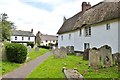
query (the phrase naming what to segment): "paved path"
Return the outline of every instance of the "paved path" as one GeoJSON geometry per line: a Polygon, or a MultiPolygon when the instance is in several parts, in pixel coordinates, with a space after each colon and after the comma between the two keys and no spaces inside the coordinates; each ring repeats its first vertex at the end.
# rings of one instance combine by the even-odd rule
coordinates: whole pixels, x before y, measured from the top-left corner
{"type": "MultiPolygon", "coordinates": [[[[2,76],[2,78],[24,78],[30,73],[31,73],[31,71],[37,67],[39,65],[45,60],[53,53],[51,52],[49,52],[39,57],[38,58],[27,63],[15,70],[7,74],[2,76]]],[[[5,79],[3,79],[3,80],[4,80],[5,79]]]]}

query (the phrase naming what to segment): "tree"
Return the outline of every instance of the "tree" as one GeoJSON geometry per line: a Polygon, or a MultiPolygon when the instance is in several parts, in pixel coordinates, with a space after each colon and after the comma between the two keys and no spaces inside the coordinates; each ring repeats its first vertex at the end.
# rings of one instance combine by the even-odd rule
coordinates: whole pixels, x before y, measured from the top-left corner
{"type": "Polygon", "coordinates": [[[14,23],[12,23],[12,22],[7,20],[8,18],[7,14],[6,13],[2,13],[1,15],[1,19],[0,23],[1,29],[0,29],[2,33],[2,40],[6,40],[4,39],[9,40],[10,40],[11,32],[11,28],[12,30],[15,26],[14,27],[14,23]]]}

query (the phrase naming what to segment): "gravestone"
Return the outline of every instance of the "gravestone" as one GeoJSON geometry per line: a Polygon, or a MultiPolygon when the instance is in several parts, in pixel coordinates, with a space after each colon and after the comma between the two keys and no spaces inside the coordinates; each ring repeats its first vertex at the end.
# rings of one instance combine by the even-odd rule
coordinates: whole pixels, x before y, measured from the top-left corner
{"type": "Polygon", "coordinates": [[[5,47],[3,43],[0,43],[0,60],[7,60],[6,52],[5,51],[5,47]]]}
{"type": "Polygon", "coordinates": [[[66,47],[67,51],[67,54],[74,54],[74,46],[68,46],[66,47]]]}
{"type": "Polygon", "coordinates": [[[100,50],[100,53],[102,64],[103,67],[108,67],[112,66],[112,51],[110,46],[106,45],[102,46],[99,50],[100,50]]]}
{"type": "Polygon", "coordinates": [[[31,46],[28,46],[27,49],[28,53],[31,52],[32,48],[31,50],[31,46]]]}
{"type": "Polygon", "coordinates": [[[53,52],[55,58],[66,58],[67,56],[67,49],[63,47],[59,48],[61,49],[56,48],[53,52]]]}
{"type": "Polygon", "coordinates": [[[100,54],[98,49],[97,48],[93,48],[89,50],[89,67],[96,69],[98,69],[100,66],[100,54]]]}
{"type": "Polygon", "coordinates": [[[84,51],[83,56],[83,60],[89,60],[89,50],[91,49],[87,49],[85,50],[84,51]]]}
{"type": "Polygon", "coordinates": [[[36,46],[35,48],[35,52],[39,52],[39,47],[36,46]]]}
{"type": "Polygon", "coordinates": [[[64,66],[62,71],[64,72],[65,76],[67,79],[68,80],[84,80],[84,77],[76,70],[78,69],[66,69],[66,66],[65,68],[64,66]]]}

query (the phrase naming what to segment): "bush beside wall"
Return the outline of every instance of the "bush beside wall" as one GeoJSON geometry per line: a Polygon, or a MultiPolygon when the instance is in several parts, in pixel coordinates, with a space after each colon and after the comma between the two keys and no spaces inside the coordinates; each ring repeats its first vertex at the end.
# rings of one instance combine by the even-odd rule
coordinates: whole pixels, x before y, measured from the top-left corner
{"type": "Polygon", "coordinates": [[[27,49],[23,44],[11,43],[9,44],[7,44],[5,48],[6,50],[7,59],[12,62],[20,63],[24,63],[26,59],[27,55],[27,49]]]}

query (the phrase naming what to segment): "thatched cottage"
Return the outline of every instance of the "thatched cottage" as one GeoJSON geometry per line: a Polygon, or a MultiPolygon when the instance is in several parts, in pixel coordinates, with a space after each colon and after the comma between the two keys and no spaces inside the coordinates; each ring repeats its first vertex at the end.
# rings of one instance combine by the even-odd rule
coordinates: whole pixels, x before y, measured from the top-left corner
{"type": "Polygon", "coordinates": [[[60,47],[65,46],[63,47],[70,46],[74,46],[75,51],[83,51],[88,48],[96,47],[98,48],[104,45],[108,45],[112,47],[112,53],[120,52],[120,2],[107,2],[103,1],[93,6],[90,5],[90,3],[84,2],[82,4],[82,11],[81,11],[70,18],[65,20],[63,24],[57,33],[58,35],[58,47],[60,47]]]}

